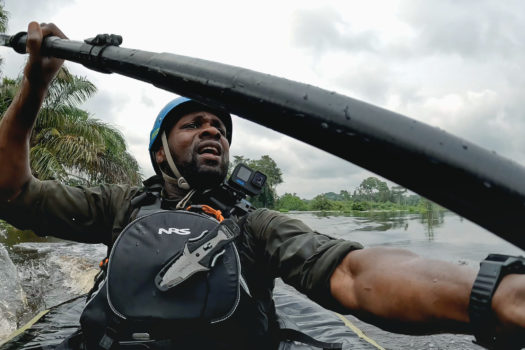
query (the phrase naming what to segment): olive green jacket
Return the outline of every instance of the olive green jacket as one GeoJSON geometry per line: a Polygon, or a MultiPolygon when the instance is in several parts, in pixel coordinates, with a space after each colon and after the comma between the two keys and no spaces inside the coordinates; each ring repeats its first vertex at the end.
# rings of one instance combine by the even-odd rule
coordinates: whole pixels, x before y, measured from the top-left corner
{"type": "MultiPolygon", "coordinates": [[[[259,209],[249,214],[245,222],[239,244],[242,270],[254,297],[269,300],[273,287],[274,279],[279,277],[318,303],[332,309],[341,310],[340,306],[331,296],[329,283],[330,277],[337,266],[349,251],[362,248],[359,243],[336,239],[314,231],[301,221],[279,213],[265,209],[259,209]]],[[[40,181],[33,178],[25,187],[19,197],[14,201],[0,205],[0,217],[20,229],[29,229],[41,236],[49,235],[79,242],[111,244],[129,222],[132,209],[130,201],[144,189],[122,185],[104,185],[90,188],[66,186],[53,181],[40,181]]]]}

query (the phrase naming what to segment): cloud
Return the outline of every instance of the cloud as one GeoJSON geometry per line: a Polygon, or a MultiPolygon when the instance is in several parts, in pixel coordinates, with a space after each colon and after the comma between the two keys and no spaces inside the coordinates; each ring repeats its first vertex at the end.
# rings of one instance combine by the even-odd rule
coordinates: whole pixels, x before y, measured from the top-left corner
{"type": "Polygon", "coordinates": [[[117,118],[118,112],[123,104],[126,104],[129,100],[125,95],[117,94],[113,94],[107,91],[102,90],[97,92],[97,93],[84,103],[83,108],[90,111],[93,116],[99,119],[102,119],[107,122],[116,124],[118,122],[117,118]]]}
{"type": "MultiPolygon", "coordinates": [[[[495,2],[486,0],[457,2],[452,0],[446,0],[429,3],[411,0],[392,2],[398,4],[389,16],[382,18],[381,26],[375,20],[370,20],[368,25],[355,25],[357,17],[364,9],[347,8],[345,12],[333,5],[316,8],[303,9],[295,11],[292,21],[292,44],[308,50],[317,57],[339,51],[350,53],[372,53],[402,60],[438,54],[484,59],[488,56],[499,57],[518,54],[523,55],[525,43],[521,35],[525,29],[525,13],[522,9],[523,5],[520,1],[495,2]]],[[[374,15],[382,17],[379,9],[374,15]]]]}
{"type": "Polygon", "coordinates": [[[524,44],[521,35],[525,29],[525,16],[521,2],[517,1],[496,2],[484,0],[476,1],[465,1],[459,2],[451,0],[445,0],[429,3],[425,3],[418,1],[403,1],[399,13],[400,17],[413,27],[416,31],[418,36],[417,41],[419,46],[427,53],[455,54],[480,59],[487,56],[505,56],[523,52],[524,44]]]}
{"type": "Polygon", "coordinates": [[[524,163],[525,153],[521,133],[525,128],[525,121],[522,117],[525,104],[523,99],[525,80],[521,67],[525,56],[525,41],[520,37],[525,29],[525,16],[522,3],[518,1],[503,2],[477,1],[458,2],[447,0],[430,4],[417,1],[400,1],[391,19],[385,19],[386,25],[396,25],[399,30],[391,35],[375,24],[370,27],[353,25],[341,12],[329,7],[297,11],[294,18],[293,44],[312,51],[317,55],[312,64],[319,75],[326,79],[341,92],[396,111],[443,129],[524,163]]]}
{"type": "Polygon", "coordinates": [[[25,1],[15,0],[4,0],[4,8],[9,12],[8,31],[10,34],[14,34],[19,31],[26,31],[28,23],[33,20],[39,22],[51,22],[53,17],[60,11],[64,10],[68,7],[75,6],[75,1],[65,0],[53,0],[39,1],[37,7],[36,4],[25,1]],[[22,12],[24,16],[18,16],[22,12]]]}
{"type": "Polygon", "coordinates": [[[489,150],[493,150],[502,155],[525,165],[525,143],[522,136],[525,131],[525,121],[522,116],[525,105],[522,96],[525,91],[521,89],[501,88],[496,90],[488,89],[474,91],[470,90],[464,91],[460,90],[440,95],[426,96],[413,101],[408,101],[402,106],[397,107],[406,114],[448,131],[477,144],[489,150]]]}
{"type": "MultiPolygon", "coordinates": [[[[373,103],[446,130],[525,164],[525,120],[522,115],[525,105],[525,77],[523,73],[525,14],[522,2],[515,0],[500,2],[481,0],[424,2],[404,0],[355,2],[329,0],[322,3],[292,1],[279,3],[279,12],[274,12],[271,4],[257,7],[255,17],[253,7],[228,1],[208,3],[207,7],[213,11],[201,12],[202,4],[186,4],[185,13],[200,13],[198,22],[191,16],[183,16],[173,23],[172,1],[161,1],[154,7],[146,7],[140,2],[126,2],[126,16],[115,17],[114,13],[123,6],[123,2],[53,0],[49,1],[6,0],[6,7],[11,13],[10,31],[24,30],[29,20],[54,21],[72,38],[81,39],[99,32],[114,32],[124,35],[126,46],[158,52],[172,52],[228,63],[305,82],[373,103]],[[230,6],[248,15],[240,16],[230,6]],[[141,18],[142,26],[136,26],[137,18],[141,18]]],[[[370,173],[298,141],[235,117],[232,155],[243,155],[253,159],[268,153],[284,171],[285,183],[278,188],[279,193],[294,192],[307,198],[323,192],[354,188],[370,173]]],[[[155,115],[174,95],[124,77],[94,73],[72,63],[69,68],[74,74],[85,75],[98,86],[99,92],[84,106],[96,117],[119,127],[146,174],[152,174],[147,148],[149,131],[155,115]]],[[[16,76],[22,68],[21,57],[4,49],[2,71],[8,76],[16,76]]]]}
{"type": "Polygon", "coordinates": [[[355,52],[362,51],[369,51],[373,50],[378,40],[376,33],[372,31],[358,31],[353,29],[350,23],[345,22],[341,14],[331,7],[324,7],[305,10],[299,10],[294,13],[292,24],[292,44],[310,50],[314,56],[322,55],[324,52],[335,50],[342,50],[355,52]]]}
{"type": "Polygon", "coordinates": [[[282,170],[284,183],[277,187],[278,194],[282,194],[286,192],[297,193],[301,196],[309,199],[320,193],[345,189],[354,189],[365,177],[374,176],[369,172],[335,156],[287,136],[279,133],[246,120],[234,117],[234,137],[230,154],[232,158],[236,155],[241,155],[251,159],[258,159],[264,155],[268,155],[276,162],[278,167],[282,170]]]}
{"type": "Polygon", "coordinates": [[[142,104],[148,107],[154,107],[154,101],[150,98],[151,97],[145,94],[142,94],[141,99],[142,104]]]}

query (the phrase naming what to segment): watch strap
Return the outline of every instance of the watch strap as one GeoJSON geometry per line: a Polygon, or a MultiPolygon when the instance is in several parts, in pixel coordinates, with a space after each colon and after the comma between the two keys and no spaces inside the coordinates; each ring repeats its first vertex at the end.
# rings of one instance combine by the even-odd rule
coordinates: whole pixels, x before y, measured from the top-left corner
{"type": "Polygon", "coordinates": [[[525,273],[525,258],[498,254],[490,254],[485,260],[480,263],[480,269],[472,289],[470,297],[469,312],[471,326],[477,343],[491,349],[497,349],[498,340],[495,335],[494,331],[497,320],[492,310],[492,298],[499,284],[504,276],[511,273],[525,273]]]}

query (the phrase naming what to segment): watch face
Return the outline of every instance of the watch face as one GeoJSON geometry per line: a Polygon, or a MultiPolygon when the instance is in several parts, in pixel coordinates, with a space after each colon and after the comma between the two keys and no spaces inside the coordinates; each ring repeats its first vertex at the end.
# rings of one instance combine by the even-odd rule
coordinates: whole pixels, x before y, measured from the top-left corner
{"type": "Polygon", "coordinates": [[[503,272],[509,271],[507,274],[511,272],[514,273],[525,273],[525,258],[521,256],[512,256],[497,254],[491,254],[485,259],[495,262],[500,262],[503,272]]]}

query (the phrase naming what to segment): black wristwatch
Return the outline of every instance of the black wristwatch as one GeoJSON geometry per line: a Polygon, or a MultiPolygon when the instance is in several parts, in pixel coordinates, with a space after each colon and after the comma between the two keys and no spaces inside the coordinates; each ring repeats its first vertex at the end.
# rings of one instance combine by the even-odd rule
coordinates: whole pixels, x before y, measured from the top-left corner
{"type": "Polygon", "coordinates": [[[503,277],[509,274],[525,274],[525,258],[520,256],[519,257],[496,254],[490,254],[485,260],[480,263],[480,269],[471,291],[469,309],[470,322],[476,339],[476,343],[490,349],[521,349],[522,343],[518,344],[517,340],[505,339],[497,339],[495,332],[496,319],[493,313],[491,305],[493,296],[497,288],[503,277]]]}

